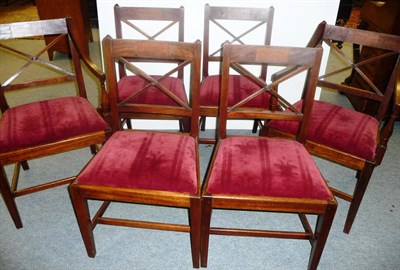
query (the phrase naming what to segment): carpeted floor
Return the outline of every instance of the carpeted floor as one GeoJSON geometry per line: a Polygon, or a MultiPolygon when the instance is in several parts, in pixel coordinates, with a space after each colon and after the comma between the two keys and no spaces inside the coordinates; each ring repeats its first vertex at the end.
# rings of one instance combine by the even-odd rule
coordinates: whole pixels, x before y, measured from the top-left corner
{"type": "Polygon", "coordinates": [[[26,21],[39,20],[38,12],[36,7],[31,0],[10,0],[10,2],[7,6],[5,3],[1,3],[0,8],[0,24],[6,23],[22,21],[26,21]]]}

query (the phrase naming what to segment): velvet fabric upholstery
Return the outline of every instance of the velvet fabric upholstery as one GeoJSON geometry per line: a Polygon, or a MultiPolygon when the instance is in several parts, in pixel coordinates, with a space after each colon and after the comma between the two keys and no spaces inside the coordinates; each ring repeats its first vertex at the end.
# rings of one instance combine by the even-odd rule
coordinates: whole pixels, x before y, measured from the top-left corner
{"type": "Polygon", "coordinates": [[[189,136],[177,134],[146,131],[119,131],[112,135],[103,147],[84,170],[77,178],[77,183],[91,185],[126,188],[147,189],[195,194],[198,189],[197,185],[196,156],[196,146],[194,138],[189,136]]]}
{"type": "MultiPolygon", "coordinates": [[[[331,147],[332,148],[347,152],[356,156],[370,160],[373,160],[378,140],[379,122],[374,117],[349,109],[337,105],[316,100],[314,103],[310,127],[308,131],[307,140],[331,147]]],[[[276,129],[293,134],[297,132],[298,122],[270,121],[269,126],[276,129]]],[[[302,100],[295,104],[296,108],[301,108],[302,100]]]]}
{"type": "Polygon", "coordinates": [[[255,196],[264,196],[294,198],[304,198],[324,200],[330,200],[331,196],[325,182],[318,169],[315,163],[303,146],[299,142],[284,139],[251,137],[231,137],[221,141],[216,159],[209,180],[207,192],[211,194],[231,194],[255,196]],[[289,152],[294,154],[292,156],[287,154],[289,152]]]}
{"type": "MultiPolygon", "coordinates": [[[[180,105],[177,103],[158,88],[154,86],[150,87],[141,94],[134,98],[130,99],[128,103],[147,104],[167,105],[172,106],[176,106],[180,105]]],[[[123,101],[133,94],[144,88],[150,82],[138,76],[125,76],[118,81],[118,97],[119,101],[123,101]]],[[[160,82],[164,87],[168,89],[178,97],[182,101],[187,104],[188,103],[185,89],[182,80],[178,78],[174,77],[167,77],[160,81],[160,82]]],[[[157,80],[162,76],[151,76],[157,80]]]]}
{"type": "MultiPolygon", "coordinates": [[[[229,75],[229,86],[230,88],[228,92],[228,106],[231,106],[242,100],[246,97],[260,89],[260,87],[252,81],[245,77],[240,75],[229,75]]],[[[217,107],[219,104],[219,99],[221,83],[221,75],[212,75],[205,78],[201,84],[200,99],[200,106],[213,106],[217,107]]],[[[246,107],[256,107],[269,108],[269,103],[270,95],[266,92],[253,99],[244,105],[246,107]]]]}
{"type": "Polygon", "coordinates": [[[0,119],[0,152],[6,152],[34,146],[55,142],[59,140],[76,136],[87,133],[108,130],[109,128],[105,121],[101,117],[96,110],[85,98],[79,97],[64,97],[55,99],[37,102],[13,107],[7,110],[0,119]]]}

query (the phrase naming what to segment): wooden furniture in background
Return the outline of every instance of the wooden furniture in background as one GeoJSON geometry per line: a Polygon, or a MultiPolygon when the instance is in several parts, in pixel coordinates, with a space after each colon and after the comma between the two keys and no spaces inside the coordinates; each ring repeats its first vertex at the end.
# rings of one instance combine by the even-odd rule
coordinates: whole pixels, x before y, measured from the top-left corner
{"type": "MultiPolygon", "coordinates": [[[[87,56],[89,56],[89,41],[93,41],[88,12],[88,1],[76,0],[36,0],[37,7],[39,16],[41,20],[60,18],[71,17],[72,19],[72,27],[71,32],[80,50],[87,56]]],[[[53,60],[53,52],[57,51],[65,54],[69,54],[68,40],[66,39],[57,43],[57,45],[50,49],[48,52],[50,60],[53,60]]],[[[45,38],[47,44],[49,44],[54,38],[50,36],[45,38]]]]}
{"type": "MultiPolygon", "coordinates": [[[[359,25],[359,29],[395,35],[400,35],[400,0],[372,1],[367,1],[369,0],[363,2],[361,9],[361,21],[359,25]]],[[[373,83],[377,85],[380,88],[385,88],[389,81],[391,73],[396,62],[396,56],[395,56],[381,60],[375,63],[364,65],[361,69],[365,72],[368,77],[372,78],[373,83]]],[[[375,103],[359,97],[350,94],[346,94],[355,109],[373,115],[376,111],[378,105],[375,103]]],[[[365,46],[361,48],[356,44],[354,48],[354,58],[355,62],[363,61],[373,55],[377,55],[381,53],[381,50],[365,46]]],[[[368,88],[360,75],[353,72],[351,76],[345,80],[346,84],[356,87],[368,88]]]]}

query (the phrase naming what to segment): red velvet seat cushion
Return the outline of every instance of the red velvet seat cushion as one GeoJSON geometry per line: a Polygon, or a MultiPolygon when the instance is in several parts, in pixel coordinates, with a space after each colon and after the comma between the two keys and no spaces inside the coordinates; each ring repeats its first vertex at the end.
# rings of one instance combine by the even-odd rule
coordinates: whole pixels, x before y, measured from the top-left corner
{"type": "Polygon", "coordinates": [[[65,97],[55,99],[26,104],[10,108],[3,115],[0,119],[0,152],[6,152],[53,142],[87,133],[108,130],[109,127],[96,110],[85,98],[77,97],[65,97]]]}
{"type": "Polygon", "coordinates": [[[78,177],[77,182],[82,184],[113,187],[157,190],[188,193],[195,194],[198,189],[197,185],[196,158],[196,147],[194,138],[184,135],[168,133],[141,131],[121,131],[114,133],[88,165],[78,177]]]}
{"type": "MultiPolygon", "coordinates": [[[[308,140],[321,144],[370,160],[374,158],[378,138],[379,122],[373,117],[356,111],[332,104],[320,101],[315,101],[313,107],[312,118],[307,137],[308,140]]],[[[283,131],[293,134],[297,132],[298,122],[271,121],[269,125],[274,128],[283,131]]],[[[295,104],[296,108],[301,108],[302,100],[295,104]]]]}
{"type": "MultiPolygon", "coordinates": [[[[153,104],[174,106],[178,106],[178,103],[177,103],[158,88],[154,86],[152,86],[144,92],[136,97],[132,99],[130,99],[128,103],[147,104],[153,104]]],[[[140,77],[136,76],[126,76],[118,81],[118,97],[119,101],[123,101],[133,94],[136,93],[148,84],[148,81],[140,77]]],[[[182,101],[187,104],[188,103],[185,89],[182,80],[178,78],[172,77],[168,77],[160,81],[160,84],[171,91],[173,93],[182,101]]],[[[161,76],[153,76],[154,79],[158,80],[161,76]]]]}
{"type": "Polygon", "coordinates": [[[232,137],[223,140],[222,139],[209,181],[207,192],[214,194],[228,194],[258,196],[265,196],[291,198],[304,198],[325,200],[329,200],[331,196],[328,188],[314,161],[304,147],[298,142],[285,139],[250,137],[232,137]]]}
{"type": "MultiPolygon", "coordinates": [[[[230,88],[228,92],[228,106],[231,106],[235,104],[261,88],[258,85],[251,81],[247,78],[243,76],[237,75],[229,75],[229,86],[230,88]]],[[[219,103],[219,99],[221,83],[221,75],[213,75],[207,77],[202,81],[200,93],[200,106],[209,106],[218,107],[219,103]]],[[[269,108],[269,103],[270,97],[269,93],[266,92],[253,99],[244,105],[246,107],[258,107],[269,108]]]]}

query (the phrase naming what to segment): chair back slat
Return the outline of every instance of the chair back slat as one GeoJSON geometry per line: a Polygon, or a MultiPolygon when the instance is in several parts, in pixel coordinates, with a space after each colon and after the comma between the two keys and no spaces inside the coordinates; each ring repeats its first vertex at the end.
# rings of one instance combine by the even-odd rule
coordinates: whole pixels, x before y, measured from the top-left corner
{"type": "MultiPolygon", "coordinates": [[[[15,61],[17,68],[11,67],[0,77],[0,108],[3,113],[10,107],[9,102],[4,93],[16,90],[27,89],[38,91],[36,95],[39,97],[43,89],[50,85],[59,84],[61,87],[53,87],[51,91],[57,91],[64,96],[63,90],[70,91],[66,90],[67,84],[64,88],[60,85],[69,82],[75,82],[74,91],[68,95],[77,95],[87,98],[86,89],[83,77],[81,65],[81,59],[88,65],[92,63],[81,54],[69,30],[71,27],[71,18],[58,19],[0,24],[0,53],[5,57],[12,59],[7,61],[15,61]],[[71,58],[67,61],[63,59],[54,61],[50,61],[46,53],[63,40],[68,39],[71,58]],[[17,46],[14,45],[14,40],[19,39],[25,39],[27,42],[32,41],[38,44],[38,40],[31,40],[32,37],[39,36],[46,36],[50,34],[53,38],[52,41],[42,47],[25,45],[17,46]],[[29,72],[35,68],[35,72],[29,72]],[[70,60],[72,58],[72,65],[70,60]]],[[[98,78],[102,79],[101,73],[98,78]]]]}
{"type": "MultiPolygon", "coordinates": [[[[204,14],[203,58],[203,69],[202,74],[203,78],[209,76],[210,62],[221,62],[221,49],[220,45],[226,40],[229,40],[233,44],[246,44],[246,37],[253,35],[257,35],[262,37],[265,39],[258,44],[261,45],[269,45],[271,41],[274,11],[273,7],[266,8],[236,7],[211,6],[206,3],[204,14]],[[213,35],[211,31],[218,31],[219,35],[213,35]],[[233,25],[232,21],[236,22],[233,25]]],[[[267,67],[262,64],[259,78],[266,79],[267,67]]]]}
{"type": "Polygon", "coordinates": [[[273,46],[245,45],[240,45],[224,44],[223,51],[221,90],[218,125],[218,138],[223,140],[227,135],[227,119],[246,119],[250,120],[254,119],[269,120],[275,119],[300,122],[297,137],[299,141],[304,142],[314,99],[322,54],[322,47],[312,48],[281,47],[273,46]],[[283,68],[292,67],[296,67],[280,78],[269,83],[265,81],[262,86],[259,79],[258,83],[260,90],[249,95],[243,95],[242,100],[235,104],[228,107],[229,74],[234,70],[242,75],[252,79],[257,77],[242,66],[245,65],[258,65],[260,64],[283,68]],[[304,104],[300,110],[294,108],[292,104],[284,97],[284,93],[279,92],[277,88],[295,78],[297,85],[301,85],[298,78],[303,78],[303,88],[304,104]],[[270,104],[277,103],[286,110],[276,110],[272,107],[266,108],[246,107],[246,103],[267,91],[271,94],[271,98],[276,100],[270,104]]]}
{"type": "Polygon", "coordinates": [[[399,68],[397,64],[400,58],[400,37],[393,35],[359,29],[346,28],[327,24],[323,21],[317,28],[313,36],[308,45],[310,47],[323,43],[327,44],[331,49],[331,53],[337,57],[341,63],[338,67],[320,76],[318,85],[323,87],[340,91],[348,96],[355,109],[374,116],[380,121],[384,119],[391,109],[389,107],[394,98],[396,86],[395,78],[399,68]],[[373,70],[380,65],[394,67],[391,71],[384,74],[378,71],[379,75],[373,70]],[[349,52],[343,48],[339,49],[335,43],[348,44],[353,49],[349,52]],[[345,72],[349,73],[345,79],[340,82],[337,78],[346,74],[345,72]],[[361,55],[357,52],[362,49],[361,55]]]}
{"type": "Polygon", "coordinates": [[[154,116],[161,115],[179,116],[190,117],[191,121],[191,133],[193,137],[198,137],[199,98],[200,76],[201,46],[200,40],[193,43],[168,41],[140,40],[112,39],[109,35],[103,40],[104,56],[104,60],[106,69],[108,90],[110,98],[110,107],[112,118],[113,130],[119,130],[121,125],[120,116],[124,114],[146,113],[154,116]],[[118,100],[118,82],[116,66],[122,61],[134,75],[146,81],[143,87],[124,100],[118,100]],[[179,99],[167,85],[163,84],[163,80],[168,78],[170,73],[186,68],[190,69],[190,77],[189,82],[182,81],[189,94],[189,105],[179,99]],[[150,60],[154,62],[164,63],[166,61],[179,63],[178,66],[165,74],[156,76],[149,74],[139,67],[141,60],[150,60]],[[176,106],[142,103],[134,99],[150,90],[159,92],[175,102],[176,106]],[[137,59],[139,63],[131,62],[131,59],[137,59]]]}
{"type": "MultiPolygon", "coordinates": [[[[116,4],[114,7],[116,38],[127,38],[155,40],[162,40],[163,35],[173,36],[172,41],[184,41],[184,7],[175,8],[153,7],[131,7],[129,6],[123,7],[116,4]],[[152,25],[151,32],[140,23],[146,22],[147,25],[152,25]],[[151,21],[165,23],[161,25],[156,24],[151,24],[151,21]]],[[[119,68],[120,78],[127,75],[125,67],[122,63],[119,68]]],[[[178,77],[182,79],[184,75],[182,70],[178,72],[178,77]]]]}

